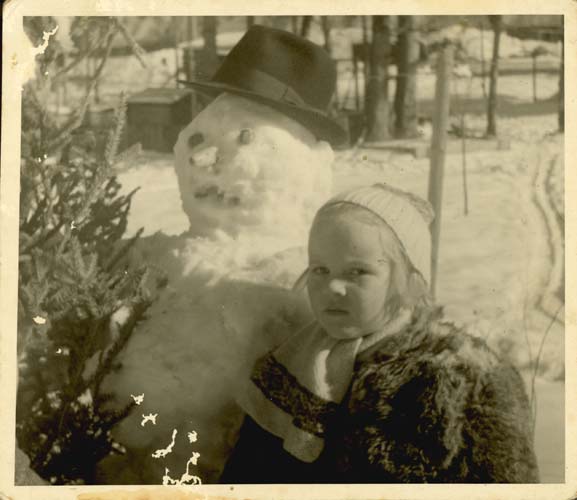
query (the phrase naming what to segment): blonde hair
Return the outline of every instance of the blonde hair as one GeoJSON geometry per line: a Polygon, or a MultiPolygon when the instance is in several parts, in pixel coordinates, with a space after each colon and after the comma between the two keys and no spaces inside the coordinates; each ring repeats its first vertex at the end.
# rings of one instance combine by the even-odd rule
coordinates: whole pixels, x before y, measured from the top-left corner
{"type": "MultiPolygon", "coordinates": [[[[392,264],[392,281],[387,300],[386,309],[387,313],[394,316],[401,308],[412,309],[419,307],[432,305],[432,300],[427,282],[419,270],[415,268],[404,250],[403,246],[395,232],[381,217],[370,210],[359,205],[346,202],[336,202],[322,207],[317,213],[311,226],[311,230],[322,217],[345,215],[353,217],[357,221],[372,226],[378,229],[383,252],[392,264]],[[388,237],[396,243],[392,245],[385,245],[384,240],[385,231],[388,237]]],[[[293,289],[300,289],[304,287],[308,278],[308,267],[295,283],[293,289]]]]}

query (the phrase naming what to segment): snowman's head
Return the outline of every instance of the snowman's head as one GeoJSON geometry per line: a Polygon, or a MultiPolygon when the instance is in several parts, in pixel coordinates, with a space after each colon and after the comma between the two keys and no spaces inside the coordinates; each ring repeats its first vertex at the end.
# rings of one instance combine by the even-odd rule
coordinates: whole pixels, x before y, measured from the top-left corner
{"type": "Polygon", "coordinates": [[[317,208],[324,202],[331,192],[333,151],[328,143],[318,140],[302,125],[269,107],[236,95],[221,94],[194,119],[180,134],[174,149],[176,170],[183,208],[190,221],[190,234],[209,237],[220,230],[230,235],[251,234],[279,235],[304,242],[311,221],[317,208]]]}

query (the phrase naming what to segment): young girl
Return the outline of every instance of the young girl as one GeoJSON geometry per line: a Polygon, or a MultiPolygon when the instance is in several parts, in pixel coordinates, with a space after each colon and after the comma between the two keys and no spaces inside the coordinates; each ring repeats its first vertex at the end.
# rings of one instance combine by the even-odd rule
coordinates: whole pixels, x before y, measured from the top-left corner
{"type": "Polygon", "coordinates": [[[256,363],[247,387],[239,392],[238,401],[247,414],[239,439],[220,480],[227,483],[519,482],[538,482],[528,401],[518,372],[489,349],[484,342],[441,320],[440,310],[433,308],[429,297],[430,251],[429,224],[433,217],[427,202],[383,184],[346,191],[329,200],[317,213],[309,235],[309,266],[304,276],[315,321],[256,363]]]}

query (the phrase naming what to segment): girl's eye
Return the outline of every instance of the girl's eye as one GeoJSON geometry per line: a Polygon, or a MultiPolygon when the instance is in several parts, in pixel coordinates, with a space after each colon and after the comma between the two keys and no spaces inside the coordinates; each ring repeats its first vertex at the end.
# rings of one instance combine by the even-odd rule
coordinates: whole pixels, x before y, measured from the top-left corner
{"type": "Polygon", "coordinates": [[[329,273],[329,272],[328,268],[322,266],[318,266],[313,268],[312,268],[311,272],[316,275],[325,275],[329,273]]]}
{"type": "Polygon", "coordinates": [[[368,274],[368,270],[361,268],[354,268],[349,271],[348,274],[354,277],[362,276],[363,275],[368,274]]]}

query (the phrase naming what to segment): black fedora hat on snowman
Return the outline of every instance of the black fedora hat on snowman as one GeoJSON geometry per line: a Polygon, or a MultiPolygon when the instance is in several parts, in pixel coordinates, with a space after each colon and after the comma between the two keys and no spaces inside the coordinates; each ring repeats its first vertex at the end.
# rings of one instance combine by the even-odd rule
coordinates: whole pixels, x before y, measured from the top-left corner
{"type": "Polygon", "coordinates": [[[181,82],[205,94],[214,97],[224,92],[242,96],[274,108],[298,122],[309,130],[319,139],[326,140],[335,146],[346,140],[347,134],[339,125],[328,116],[328,110],[336,85],[336,67],[329,55],[319,46],[308,40],[285,31],[258,25],[253,25],[227,55],[211,80],[203,81],[181,82]]]}

